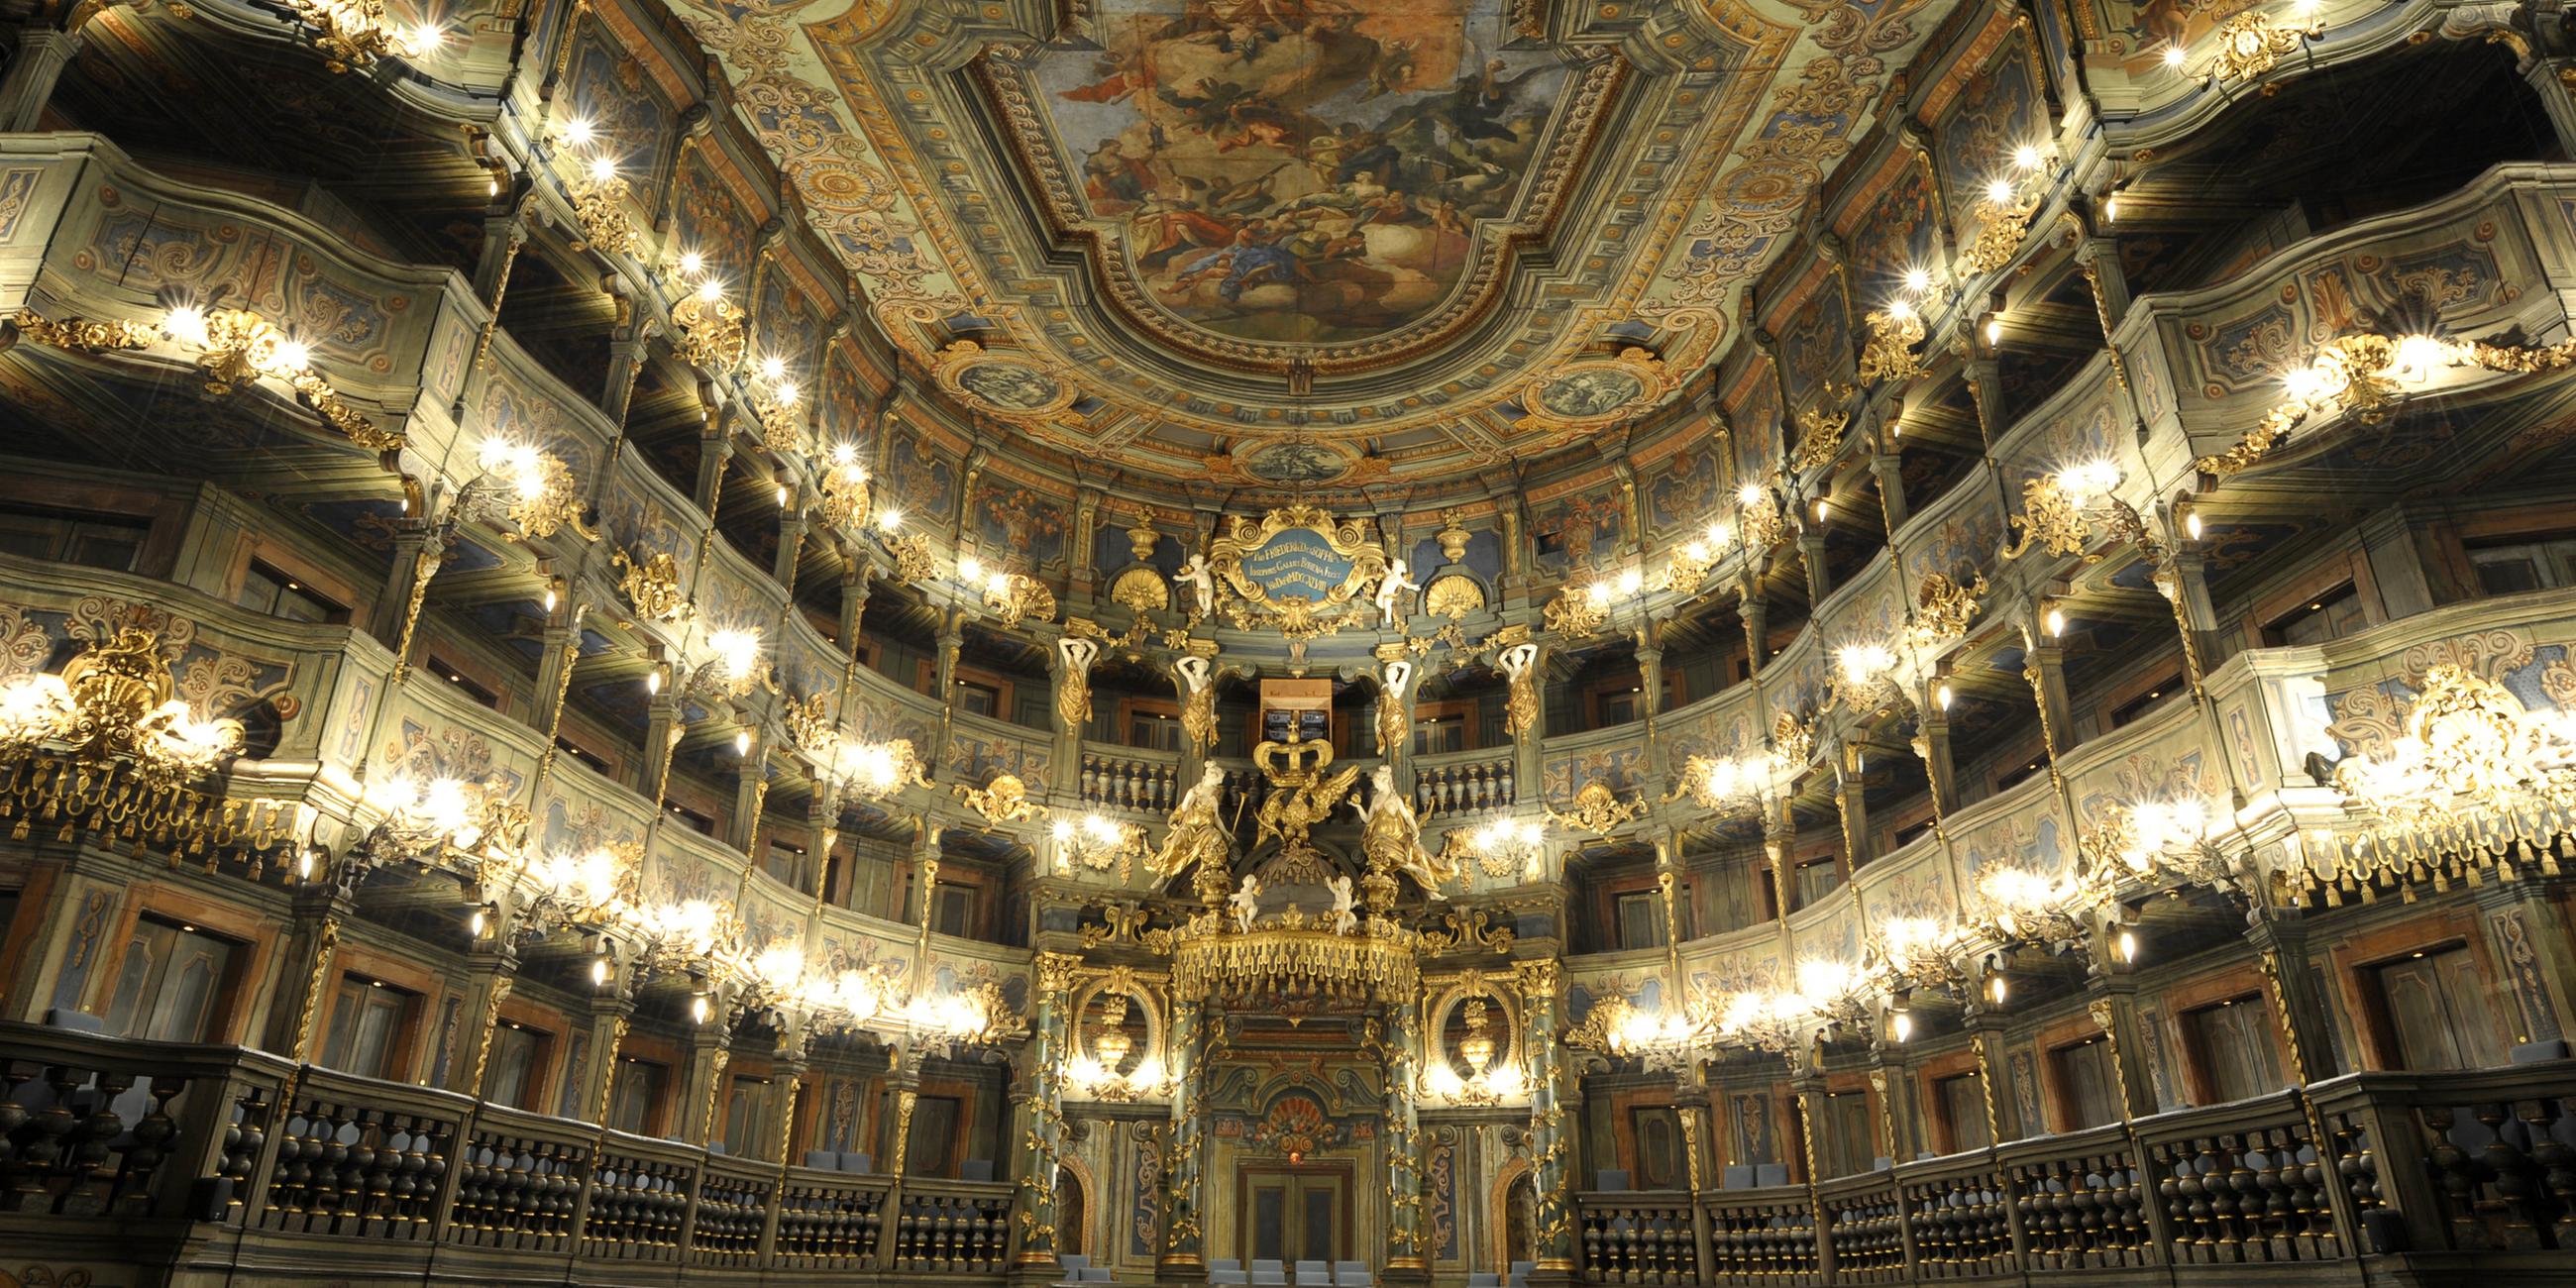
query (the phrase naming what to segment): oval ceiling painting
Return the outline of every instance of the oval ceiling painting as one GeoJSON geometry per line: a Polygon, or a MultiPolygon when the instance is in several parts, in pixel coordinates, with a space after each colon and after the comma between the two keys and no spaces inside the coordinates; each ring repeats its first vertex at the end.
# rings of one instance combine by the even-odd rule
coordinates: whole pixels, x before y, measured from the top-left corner
{"type": "Polygon", "coordinates": [[[1505,219],[1519,200],[1572,71],[1548,50],[1505,46],[1512,29],[1497,0],[1106,0],[1096,23],[1097,47],[1049,47],[1031,67],[1038,97],[1092,227],[1122,250],[1109,267],[1168,315],[1234,339],[1331,345],[1381,336],[1425,317],[1449,299],[1478,258],[1479,222],[1505,219]]]}

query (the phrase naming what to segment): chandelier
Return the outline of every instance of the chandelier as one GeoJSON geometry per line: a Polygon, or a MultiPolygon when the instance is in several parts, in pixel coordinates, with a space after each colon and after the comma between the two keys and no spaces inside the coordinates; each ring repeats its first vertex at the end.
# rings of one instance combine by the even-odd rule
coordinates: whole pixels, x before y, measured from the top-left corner
{"type": "Polygon", "coordinates": [[[1731,534],[1722,522],[1712,521],[1707,526],[1704,536],[1685,543],[1673,553],[1665,568],[1661,583],[1662,589],[1669,592],[1684,592],[1694,589],[1704,581],[1728,548],[1731,534]]]}
{"type": "Polygon", "coordinates": [[[158,633],[144,628],[126,627],[93,642],[59,674],[41,673],[18,677],[0,687],[0,752],[15,760],[47,747],[59,748],[74,764],[93,769],[119,762],[133,765],[147,784],[166,788],[201,778],[244,746],[244,728],[237,719],[196,717],[186,702],[177,697],[158,633]]]}
{"type": "Polygon", "coordinates": [[[1973,935],[1969,928],[1945,919],[1923,916],[1894,916],[1880,919],[1874,929],[1869,947],[1869,968],[1888,977],[1892,990],[1909,982],[1955,985],[1963,979],[1959,958],[1973,935]]]}
{"type": "Polygon", "coordinates": [[[1493,819],[1469,832],[1452,832],[1444,840],[1444,848],[1451,844],[1459,844],[1473,854],[1479,867],[1487,876],[1501,878],[1518,871],[1526,872],[1533,880],[1543,874],[1545,823],[1534,819],[1514,819],[1506,817],[1493,819]],[[1463,836],[1463,841],[1450,840],[1463,836]]]}
{"type": "Polygon", "coordinates": [[[1061,818],[1054,820],[1049,831],[1056,846],[1058,873],[1068,873],[1076,866],[1093,871],[1106,871],[1115,866],[1122,884],[1129,879],[1134,860],[1146,853],[1145,834],[1141,827],[1112,820],[1096,812],[1076,820],[1061,818]]]}
{"type": "Polygon", "coordinates": [[[643,854],[641,842],[596,847],[579,855],[556,854],[530,860],[512,874],[512,885],[523,895],[525,912],[531,924],[541,929],[610,927],[621,923],[634,907],[643,854]]]}
{"type": "Polygon", "coordinates": [[[391,55],[415,60],[440,47],[444,35],[437,26],[424,23],[400,28],[391,21],[383,0],[286,0],[287,11],[298,21],[314,28],[313,46],[324,57],[326,69],[336,75],[371,68],[382,58],[391,55]]]}
{"type": "Polygon", "coordinates": [[[816,775],[837,791],[852,792],[875,800],[889,796],[909,785],[927,786],[925,768],[908,738],[897,738],[879,742],[851,740],[834,735],[817,758],[816,775]]]}
{"type": "Polygon", "coordinates": [[[1726,816],[1757,813],[1771,792],[1774,756],[1767,753],[1755,756],[1714,756],[1693,754],[1685,758],[1676,797],[1685,793],[1699,806],[1726,816]]]}
{"type": "Polygon", "coordinates": [[[1635,1058],[1649,1070],[1668,1070],[1686,1067],[1694,1050],[1708,1044],[1720,1031],[1717,1020],[1701,1006],[1686,1003],[1677,1011],[1648,1008],[1629,997],[1614,995],[1599,999],[1564,1039],[1568,1045],[1618,1058],[1635,1058]]]}
{"type": "Polygon", "coordinates": [[[1017,626],[1031,616],[1042,622],[1051,620],[1057,611],[1057,602],[1052,592],[1042,583],[1022,573],[988,568],[972,554],[959,558],[958,569],[960,579],[971,588],[980,589],[983,607],[1009,626],[1017,626]]]}
{"type": "Polygon", "coordinates": [[[1999,865],[1986,868],[1977,876],[1976,887],[1982,907],[1978,928],[2003,941],[2042,943],[2061,950],[2081,944],[2087,919],[2111,901],[2100,875],[2109,869],[2096,866],[2085,875],[2045,874],[2019,866],[1999,865]]]}
{"type": "Polygon", "coordinates": [[[1973,214],[1979,225],[1978,233],[1960,255],[1960,261],[1972,273],[1988,273],[2005,267],[2016,253],[2059,165],[2053,146],[2025,144],[2014,151],[2009,172],[1990,178],[1975,204],[1973,214]]]}
{"type": "Polygon", "coordinates": [[[2210,837],[2215,820],[2210,806],[2196,794],[2109,807],[2100,825],[2086,839],[2086,852],[2096,868],[2115,863],[2134,877],[2224,888],[2239,888],[2245,874],[2239,862],[2210,837]]]}

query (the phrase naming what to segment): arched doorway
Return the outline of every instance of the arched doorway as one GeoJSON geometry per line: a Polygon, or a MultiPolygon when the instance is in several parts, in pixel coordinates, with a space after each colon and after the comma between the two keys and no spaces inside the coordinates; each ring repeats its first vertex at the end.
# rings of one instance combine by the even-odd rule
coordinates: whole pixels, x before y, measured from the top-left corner
{"type": "Polygon", "coordinates": [[[1059,1167],[1055,1180],[1056,1202],[1056,1243],[1059,1254],[1082,1254],[1087,1252],[1087,1207],[1084,1190],[1076,1174],[1069,1169],[1059,1167]]]}
{"type": "Polygon", "coordinates": [[[1535,1190],[1532,1174],[1524,1173],[1510,1184],[1506,1191],[1500,1218],[1504,1228],[1505,1266],[1534,1260],[1535,1190]]]}

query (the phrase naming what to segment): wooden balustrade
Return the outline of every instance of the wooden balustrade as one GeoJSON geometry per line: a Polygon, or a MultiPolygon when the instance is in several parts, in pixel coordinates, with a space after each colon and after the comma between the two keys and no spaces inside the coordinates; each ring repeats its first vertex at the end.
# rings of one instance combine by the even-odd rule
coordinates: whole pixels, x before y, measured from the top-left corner
{"type": "Polygon", "coordinates": [[[655,1282],[783,1269],[847,1272],[910,1283],[932,1274],[998,1282],[1010,1252],[1013,1191],[1010,1184],[822,1172],[724,1156],[678,1142],[638,1137],[436,1091],[289,1063],[239,1048],[138,1042],[20,1024],[0,1024],[0,1239],[25,1249],[55,1237],[93,1249],[119,1239],[141,1263],[226,1268],[233,1258],[293,1259],[292,1244],[329,1245],[314,1265],[380,1258],[382,1273],[415,1277],[439,1246],[476,1249],[477,1266],[508,1267],[511,1253],[532,1258],[531,1276],[560,1281],[566,1258],[647,1273],[655,1282]],[[138,1227],[154,1231],[152,1247],[125,1236],[138,1227]],[[219,1242],[190,1234],[232,1226],[219,1242]],[[254,1253],[244,1239],[276,1241],[254,1253]]]}
{"type": "Polygon", "coordinates": [[[1584,1263],[1597,1268],[1597,1278],[1605,1282],[1633,1284],[1696,1284],[1700,1278],[1692,1200],[1685,1191],[1603,1195],[1604,1203],[1586,1206],[1580,1214],[1584,1263]]]}
{"type": "MultiPolygon", "coordinates": [[[[1702,1193],[1697,1249],[1669,1248],[1665,1234],[1691,1225],[1668,1215],[1679,1195],[1596,1193],[1577,1198],[1583,1280],[1596,1283],[1891,1284],[2035,1277],[2053,1271],[2085,1271],[2108,1283],[2169,1283],[2192,1267],[2307,1266],[2346,1273],[2301,1282],[2363,1283],[2361,1255],[2471,1255],[2501,1273],[2560,1274],[2576,1241],[2576,1060],[2498,1069],[2433,1074],[2362,1073],[2291,1091],[1897,1166],[1818,1184],[1702,1193]]],[[[2406,1272],[2374,1269],[2369,1283],[2406,1272]]]]}

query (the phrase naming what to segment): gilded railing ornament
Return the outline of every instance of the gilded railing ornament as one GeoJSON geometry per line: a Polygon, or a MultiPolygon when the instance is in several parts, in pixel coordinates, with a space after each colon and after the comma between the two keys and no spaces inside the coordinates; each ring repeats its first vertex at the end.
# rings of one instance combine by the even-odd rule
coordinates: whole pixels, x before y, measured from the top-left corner
{"type": "Polygon", "coordinates": [[[983,830],[988,832],[997,827],[1044,818],[1048,812],[1044,806],[1028,798],[1024,782],[1016,775],[1005,772],[996,774],[981,788],[958,784],[952,789],[983,821],[983,830]]]}
{"type": "Polygon", "coordinates": [[[1561,824],[1605,838],[1644,813],[1648,803],[1641,797],[1622,802],[1607,781],[1595,778],[1575,794],[1573,814],[1560,813],[1551,806],[1547,810],[1548,817],[1561,824]]]}
{"type": "Polygon", "coordinates": [[[2210,37],[2216,48],[2209,72],[2222,82],[2252,80],[2272,70],[2284,58],[2298,51],[2305,38],[2323,32],[2321,22],[2312,29],[2285,28],[2261,11],[2250,11],[2238,14],[2220,25],[2210,37]]]}
{"type": "Polygon", "coordinates": [[[622,548],[611,548],[611,559],[620,572],[619,587],[639,615],[648,619],[669,622],[680,620],[688,614],[691,606],[681,590],[675,560],[669,552],[655,551],[639,563],[622,548]]]}
{"type": "Polygon", "coordinates": [[[1978,598],[1987,593],[1989,586],[1982,574],[1973,574],[1971,584],[1962,586],[1944,572],[1927,573],[1918,587],[1915,611],[1906,628],[1908,646],[1918,652],[1933,650],[1965,636],[1969,625],[1980,610],[1978,598]]]}
{"type": "Polygon", "coordinates": [[[1919,311],[1910,303],[1900,300],[1891,302],[1885,310],[1867,313],[1864,321],[1869,334],[1858,362],[1857,376],[1865,385],[1884,381],[1904,382],[1922,374],[1925,368],[1912,347],[1924,341],[1927,327],[1919,311]]]}
{"type": "Polygon", "coordinates": [[[390,20],[383,0],[285,0],[286,9],[301,23],[314,28],[313,47],[323,56],[326,68],[335,75],[371,69],[385,56],[417,58],[436,48],[440,42],[435,27],[397,28],[390,20]]]}
{"type": "Polygon", "coordinates": [[[633,195],[630,183],[615,172],[614,164],[602,156],[581,164],[565,186],[571,198],[575,220],[588,248],[608,257],[632,256],[641,243],[628,212],[633,195]]]}
{"type": "Polygon", "coordinates": [[[745,320],[741,310],[727,299],[711,280],[678,301],[672,308],[672,320],[678,329],[677,346],[683,359],[695,367],[719,374],[733,371],[742,364],[747,348],[745,320]]]}
{"type": "Polygon", "coordinates": [[[897,533],[886,537],[886,547],[894,563],[893,580],[898,587],[933,580],[937,575],[937,565],[929,540],[920,533],[897,533]]]}

